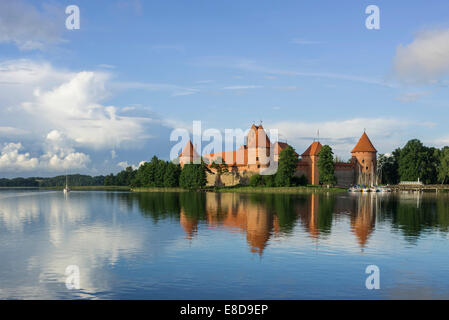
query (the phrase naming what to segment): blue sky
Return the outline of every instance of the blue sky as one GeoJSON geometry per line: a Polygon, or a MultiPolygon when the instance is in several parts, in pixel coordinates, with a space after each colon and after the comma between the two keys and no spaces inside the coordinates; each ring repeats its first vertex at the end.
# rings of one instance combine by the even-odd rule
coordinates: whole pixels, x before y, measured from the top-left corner
{"type": "Polygon", "coordinates": [[[155,155],[167,159],[173,143],[168,139],[173,128],[191,128],[193,120],[201,120],[203,129],[248,128],[253,123],[262,120],[265,127],[278,129],[281,139],[287,140],[300,153],[312,142],[318,129],[322,143],[330,144],[339,158],[348,159],[353,146],[365,129],[379,152],[386,153],[414,138],[438,147],[449,144],[448,116],[449,34],[449,3],[445,1],[281,1],[98,1],[19,1],[0,3],[0,176],[52,175],[66,171],[99,174],[119,171],[125,163],[135,165],[155,155]],[[80,8],[80,30],[66,30],[65,7],[74,4],[80,8]],[[365,8],[373,3],[380,8],[380,30],[367,30],[365,8]]]}

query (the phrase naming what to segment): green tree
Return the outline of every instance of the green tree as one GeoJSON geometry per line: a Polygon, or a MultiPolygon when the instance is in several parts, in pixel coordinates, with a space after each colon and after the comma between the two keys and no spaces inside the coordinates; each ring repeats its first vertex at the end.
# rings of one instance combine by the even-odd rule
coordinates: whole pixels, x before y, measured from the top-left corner
{"type": "Polygon", "coordinates": [[[383,154],[379,154],[377,162],[378,175],[379,175],[381,181],[379,182],[386,184],[396,184],[399,182],[398,165],[398,158],[400,153],[400,149],[396,149],[393,153],[393,155],[389,156],[383,154]]]}
{"type": "Polygon", "coordinates": [[[197,189],[201,188],[205,186],[207,181],[206,174],[206,167],[203,161],[201,164],[185,164],[180,174],[179,183],[182,188],[189,189],[197,189]]]}
{"type": "Polygon", "coordinates": [[[164,186],[167,187],[178,187],[179,185],[179,178],[181,171],[180,166],[173,163],[172,161],[168,162],[165,170],[164,181],[164,186]]]}
{"type": "Polygon", "coordinates": [[[111,186],[116,185],[115,181],[115,177],[112,173],[110,174],[105,177],[104,184],[106,186],[111,186]]]}
{"type": "Polygon", "coordinates": [[[164,187],[164,180],[167,164],[167,162],[162,160],[158,160],[155,165],[154,176],[154,185],[157,187],[164,187]]]}
{"type": "Polygon", "coordinates": [[[129,166],[124,170],[123,170],[116,175],[115,180],[115,185],[122,186],[130,186],[132,181],[134,180],[137,171],[135,170],[130,166],[129,166]]]}
{"type": "Polygon", "coordinates": [[[438,180],[442,183],[440,184],[444,184],[449,176],[449,147],[445,145],[445,147],[441,149],[439,158],[438,175],[438,180]]]}
{"type": "Polygon", "coordinates": [[[229,172],[228,166],[225,162],[221,157],[217,158],[215,162],[214,160],[210,166],[211,168],[216,170],[217,173],[220,177],[223,173],[228,172],[229,172]]]}
{"type": "Polygon", "coordinates": [[[156,173],[157,168],[159,163],[159,159],[155,156],[154,155],[150,162],[146,162],[139,167],[136,174],[136,178],[134,181],[134,185],[140,187],[155,187],[156,185],[155,179],[156,173]]]}
{"type": "Polygon", "coordinates": [[[439,153],[438,149],[425,147],[419,139],[414,139],[407,142],[403,149],[401,149],[399,160],[399,166],[398,170],[401,181],[416,181],[418,178],[426,184],[435,183],[438,178],[437,176],[439,160],[439,153]]]}
{"type": "Polygon", "coordinates": [[[336,178],[334,173],[335,169],[335,165],[333,159],[333,153],[332,148],[328,145],[324,145],[321,149],[318,155],[319,156],[318,163],[318,167],[320,182],[327,185],[332,185],[336,184],[336,178]]]}
{"type": "Polygon", "coordinates": [[[298,157],[295,151],[292,146],[288,146],[280,152],[279,157],[278,169],[275,176],[275,182],[276,186],[281,187],[288,187],[292,185],[292,181],[295,174],[296,169],[298,161],[298,157]]]}

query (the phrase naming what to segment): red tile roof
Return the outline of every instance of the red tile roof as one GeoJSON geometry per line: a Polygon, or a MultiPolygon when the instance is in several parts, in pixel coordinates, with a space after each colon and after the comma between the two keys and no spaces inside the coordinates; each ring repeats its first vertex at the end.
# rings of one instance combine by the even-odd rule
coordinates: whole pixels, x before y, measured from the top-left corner
{"type": "Polygon", "coordinates": [[[189,140],[186,144],[184,148],[180,154],[179,156],[182,157],[197,157],[199,156],[194,147],[193,146],[192,142],[189,140]]]}
{"type": "Polygon", "coordinates": [[[288,146],[288,144],[283,142],[275,142],[274,147],[274,154],[278,154],[277,155],[288,146]]]}
{"type": "Polygon", "coordinates": [[[317,156],[320,151],[322,147],[321,143],[319,142],[313,142],[309,147],[301,156],[317,156]]]}
{"type": "Polygon", "coordinates": [[[209,159],[214,159],[213,161],[217,160],[220,157],[221,157],[224,163],[228,165],[242,165],[246,166],[248,163],[248,150],[246,149],[242,149],[238,150],[221,152],[220,156],[219,157],[216,153],[212,153],[204,156],[209,159]]]}
{"type": "Polygon", "coordinates": [[[354,148],[351,153],[360,152],[377,152],[366,133],[364,132],[358,142],[354,148]]]}

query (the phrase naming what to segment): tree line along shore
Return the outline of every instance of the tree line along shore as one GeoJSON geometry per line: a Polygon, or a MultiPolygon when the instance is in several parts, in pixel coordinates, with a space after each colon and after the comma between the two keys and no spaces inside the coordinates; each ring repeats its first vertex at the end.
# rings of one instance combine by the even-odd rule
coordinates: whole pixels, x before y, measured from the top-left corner
{"type": "MultiPolygon", "coordinates": [[[[298,156],[293,147],[289,146],[280,152],[277,172],[272,175],[263,175],[255,174],[250,177],[248,186],[239,185],[231,187],[206,187],[207,179],[207,172],[214,172],[217,176],[229,172],[227,165],[219,161],[208,164],[202,159],[200,164],[186,164],[182,167],[173,161],[165,161],[154,156],[149,162],[145,162],[136,169],[129,167],[115,174],[95,176],[76,174],[68,176],[69,184],[72,189],[109,189],[141,191],[155,191],[208,190],[232,192],[285,192],[317,191],[321,187],[308,185],[306,176],[296,177],[295,173],[298,156]]],[[[403,148],[398,148],[390,154],[379,154],[377,173],[380,179],[380,183],[394,185],[402,181],[421,181],[425,184],[442,185],[449,183],[449,147],[444,147],[440,149],[423,145],[421,141],[414,139],[408,142],[403,148]]],[[[66,177],[62,175],[57,177],[47,178],[32,177],[28,178],[0,179],[0,188],[26,187],[31,188],[61,188],[65,185],[66,177]]],[[[342,188],[332,188],[336,182],[334,171],[336,159],[330,146],[324,145],[319,154],[318,169],[320,173],[320,183],[329,191],[338,191],[342,188]]]]}

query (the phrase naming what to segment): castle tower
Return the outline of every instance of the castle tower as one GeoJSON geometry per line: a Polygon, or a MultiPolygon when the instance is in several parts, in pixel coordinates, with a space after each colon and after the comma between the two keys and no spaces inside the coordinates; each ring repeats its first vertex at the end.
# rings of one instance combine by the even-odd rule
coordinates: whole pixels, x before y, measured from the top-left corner
{"type": "Polygon", "coordinates": [[[365,131],[352,151],[353,162],[354,161],[356,165],[356,179],[358,184],[365,185],[372,185],[377,181],[375,181],[377,166],[377,151],[374,147],[365,131]]]}
{"type": "Polygon", "coordinates": [[[251,127],[247,136],[248,162],[248,169],[251,171],[258,171],[262,168],[268,167],[268,162],[269,160],[271,143],[262,125],[257,126],[253,124],[251,127]]]}
{"type": "Polygon", "coordinates": [[[200,160],[200,156],[199,155],[196,151],[196,147],[194,147],[191,141],[192,140],[189,140],[182,151],[179,156],[179,162],[182,168],[184,164],[195,163],[200,160]]]}
{"type": "Polygon", "coordinates": [[[307,177],[309,183],[314,185],[318,185],[319,184],[319,180],[318,161],[319,157],[318,155],[322,147],[321,143],[317,141],[312,143],[306,151],[301,155],[302,161],[303,161],[308,164],[308,168],[307,177]]]}

